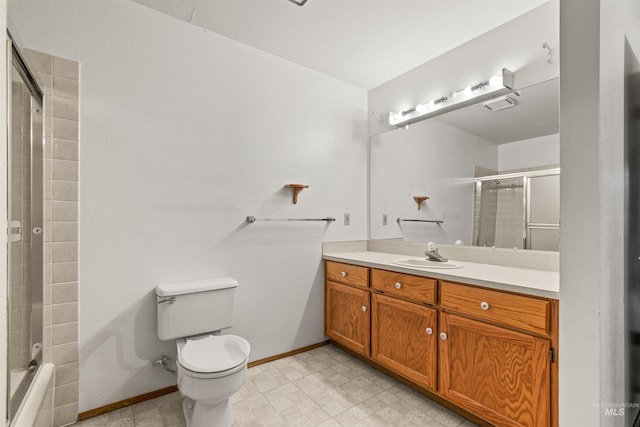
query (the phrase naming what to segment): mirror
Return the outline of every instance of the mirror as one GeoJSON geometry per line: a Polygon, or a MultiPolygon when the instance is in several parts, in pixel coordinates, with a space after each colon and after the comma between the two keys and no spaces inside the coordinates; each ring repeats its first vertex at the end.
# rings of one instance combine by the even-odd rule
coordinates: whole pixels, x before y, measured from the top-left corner
{"type": "Polygon", "coordinates": [[[539,206],[559,206],[559,185],[534,179],[534,175],[545,175],[539,171],[555,168],[554,179],[558,179],[559,149],[559,84],[557,77],[519,90],[509,96],[516,102],[513,107],[492,111],[481,103],[473,105],[410,125],[408,129],[397,128],[370,137],[370,239],[397,239],[445,244],[478,245],[556,250],[559,233],[555,211],[544,212],[538,221],[539,206]],[[556,225],[554,232],[534,230],[531,225],[556,225]],[[497,225],[492,232],[485,225],[492,220],[497,225]],[[490,180],[476,180],[483,176],[498,176],[490,180]],[[482,212],[493,217],[480,218],[482,212]],[[532,205],[531,200],[544,202],[532,205]],[[545,243],[532,245],[532,241],[545,243]],[[488,195],[494,193],[494,201],[488,195]]]}

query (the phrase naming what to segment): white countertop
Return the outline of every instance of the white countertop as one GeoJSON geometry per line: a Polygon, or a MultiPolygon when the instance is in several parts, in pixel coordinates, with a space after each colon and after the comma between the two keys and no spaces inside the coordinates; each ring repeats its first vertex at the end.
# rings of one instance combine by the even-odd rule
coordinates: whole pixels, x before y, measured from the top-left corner
{"type": "Polygon", "coordinates": [[[463,267],[452,269],[407,267],[395,264],[391,261],[403,258],[408,258],[408,256],[395,253],[390,253],[366,251],[359,252],[325,253],[322,257],[327,260],[341,262],[420,276],[452,281],[542,297],[559,299],[559,272],[520,268],[451,260],[450,262],[463,267]]]}

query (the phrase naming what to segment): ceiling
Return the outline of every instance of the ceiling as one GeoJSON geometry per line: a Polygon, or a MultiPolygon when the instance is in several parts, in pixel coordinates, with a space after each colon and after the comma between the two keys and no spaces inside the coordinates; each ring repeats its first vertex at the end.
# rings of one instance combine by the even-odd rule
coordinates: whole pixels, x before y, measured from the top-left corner
{"type": "Polygon", "coordinates": [[[480,103],[476,104],[438,116],[439,119],[455,127],[497,144],[501,144],[559,133],[559,80],[556,78],[551,80],[521,89],[517,93],[508,95],[516,101],[515,107],[493,112],[480,103]]]}
{"type": "Polygon", "coordinates": [[[546,2],[542,0],[311,0],[301,7],[287,0],[131,0],[197,26],[206,29],[367,90],[379,85],[465,42],[546,2]]]}

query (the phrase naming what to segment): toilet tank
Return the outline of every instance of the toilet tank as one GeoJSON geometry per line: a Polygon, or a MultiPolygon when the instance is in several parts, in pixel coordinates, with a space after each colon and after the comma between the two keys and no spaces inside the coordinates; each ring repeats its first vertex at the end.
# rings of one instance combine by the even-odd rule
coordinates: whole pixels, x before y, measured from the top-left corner
{"type": "Polygon", "coordinates": [[[162,340],[169,340],[211,332],[231,327],[233,323],[234,301],[235,293],[238,283],[234,278],[225,277],[159,285],[155,288],[157,309],[157,335],[162,340]]]}

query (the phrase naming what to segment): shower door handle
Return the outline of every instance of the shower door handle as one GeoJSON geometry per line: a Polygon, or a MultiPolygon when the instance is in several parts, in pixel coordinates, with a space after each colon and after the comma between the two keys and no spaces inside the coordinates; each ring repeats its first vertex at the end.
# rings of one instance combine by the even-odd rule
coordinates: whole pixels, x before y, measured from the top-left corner
{"type": "Polygon", "coordinates": [[[8,221],[7,234],[7,238],[9,242],[14,242],[22,240],[22,221],[13,220],[8,221]]]}

